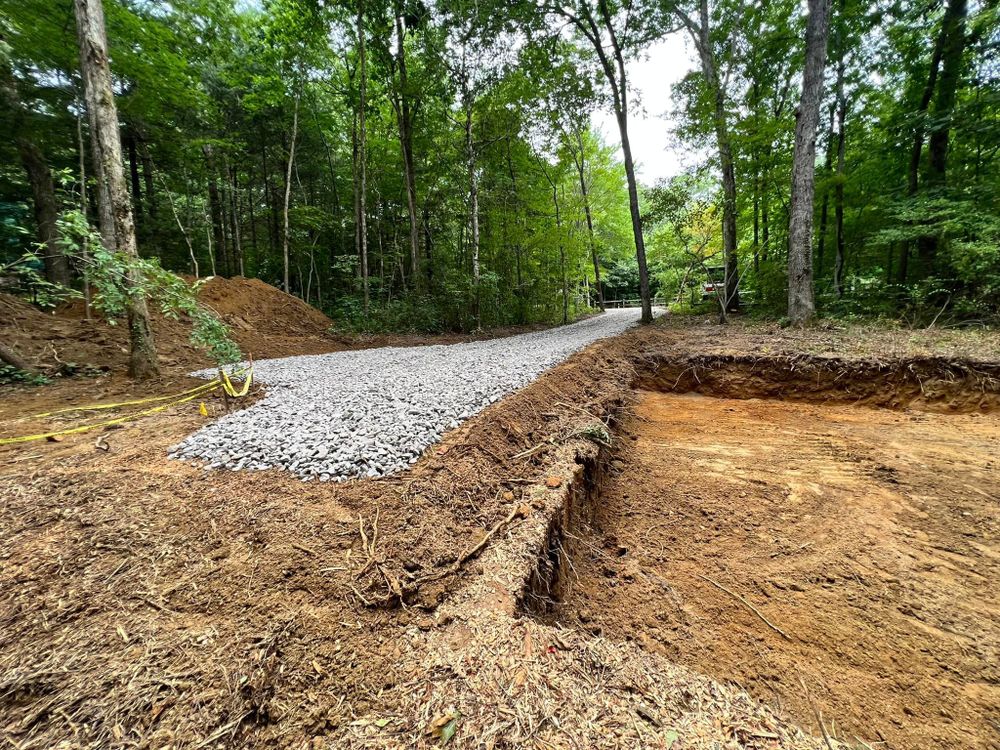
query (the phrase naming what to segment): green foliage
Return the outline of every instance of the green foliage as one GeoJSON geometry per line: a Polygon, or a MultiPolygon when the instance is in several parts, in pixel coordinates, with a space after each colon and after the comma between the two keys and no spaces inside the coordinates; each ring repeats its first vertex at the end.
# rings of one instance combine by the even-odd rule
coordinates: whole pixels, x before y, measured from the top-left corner
{"type": "MultiPolygon", "coordinates": [[[[585,311],[598,255],[607,298],[635,298],[639,291],[628,199],[618,148],[590,130],[591,112],[614,101],[594,38],[574,20],[592,14],[604,45],[615,29],[626,64],[650,44],[683,27],[681,13],[700,22],[697,3],[614,2],[365,2],[359,40],[356,3],[271,0],[267,3],[191,0],[162,3],[105,0],[110,49],[142,264],[134,266],[100,252],[92,230],[64,210],[96,195],[93,179],[80,183],[79,125],[86,173],[93,176],[86,118],[81,116],[78,54],[70,6],[54,8],[49,0],[22,0],[4,11],[0,60],[22,104],[19,121],[0,107],[0,125],[31,137],[57,178],[64,247],[77,259],[85,245],[93,257],[74,266],[101,286],[101,303],[120,312],[125,304],[121,275],[135,272],[158,306],[196,318],[198,339],[221,360],[239,356],[223,344],[225,334],[166,273],[248,275],[277,285],[284,274],[284,195],[289,199],[288,250],[292,293],[333,313],[344,330],[453,330],[561,319],[585,311]],[[356,211],[360,168],[361,38],[366,48],[366,239],[371,312],[364,312],[356,211]],[[420,273],[411,269],[410,210],[402,156],[403,112],[409,119],[420,273]],[[470,181],[474,173],[478,188],[480,281],[473,279],[470,181]],[[289,177],[293,114],[297,111],[295,157],[289,177]]],[[[920,109],[946,4],[835,2],[817,155],[815,272],[817,300],[824,315],[892,317],[997,320],[1000,294],[1000,78],[995,61],[999,12],[989,3],[970,6],[954,110],[920,109]],[[928,134],[948,125],[947,170],[943,184],[929,179],[928,134]],[[845,106],[844,168],[837,168],[838,69],[845,106]],[[915,192],[909,185],[910,150],[922,133],[915,192]],[[844,250],[843,273],[833,281],[838,237],[844,250]]],[[[787,232],[792,142],[803,52],[803,8],[793,0],[712,0],[708,40],[717,65],[737,178],[737,230],[741,289],[754,313],[776,316],[785,312],[787,232]]],[[[652,281],[663,301],[698,310],[705,266],[722,265],[715,94],[692,55],[692,72],[674,88],[670,134],[703,160],[687,176],[642,190],[641,200],[652,281]]],[[[14,137],[0,142],[0,260],[43,305],[57,302],[59,290],[45,286],[35,246],[31,190],[14,137]]]]}
{"type": "Polygon", "coordinates": [[[185,314],[192,322],[191,341],[197,346],[204,349],[217,364],[227,364],[239,361],[242,353],[231,339],[228,328],[215,314],[197,302],[197,292],[203,281],[190,284],[176,274],[162,268],[156,259],[134,258],[119,252],[110,252],[103,247],[99,237],[79,211],[67,211],[59,219],[59,241],[66,255],[78,258],[86,265],[85,277],[92,290],[92,303],[111,323],[126,315],[129,297],[143,297],[156,304],[163,315],[174,320],[185,314]]]}
{"type": "Polygon", "coordinates": [[[25,372],[5,363],[0,363],[0,385],[44,385],[50,382],[48,378],[40,374],[25,372]]]}

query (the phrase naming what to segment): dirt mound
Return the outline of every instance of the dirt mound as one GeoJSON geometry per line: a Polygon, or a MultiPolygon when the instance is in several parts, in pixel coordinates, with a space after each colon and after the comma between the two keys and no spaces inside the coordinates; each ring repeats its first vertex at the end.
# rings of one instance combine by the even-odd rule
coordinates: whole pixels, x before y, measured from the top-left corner
{"type": "Polygon", "coordinates": [[[332,322],[322,313],[301,300],[257,279],[240,277],[226,278],[216,276],[208,280],[199,292],[199,301],[214,310],[234,329],[273,335],[325,336],[332,322]]]}
{"type": "MultiPolygon", "coordinates": [[[[199,300],[216,312],[230,328],[232,337],[244,353],[259,358],[334,351],[345,346],[327,333],[331,322],[326,316],[297,298],[256,279],[212,277],[200,290],[199,300]]],[[[67,371],[67,363],[114,371],[125,370],[128,350],[127,332],[123,325],[112,323],[95,316],[87,320],[82,300],[76,300],[52,313],[46,313],[15,297],[0,293],[0,339],[37,367],[48,372],[67,371]]],[[[155,307],[151,309],[156,346],[164,372],[176,373],[210,365],[208,358],[190,343],[191,322],[184,316],[177,320],[164,317],[155,307]]]]}

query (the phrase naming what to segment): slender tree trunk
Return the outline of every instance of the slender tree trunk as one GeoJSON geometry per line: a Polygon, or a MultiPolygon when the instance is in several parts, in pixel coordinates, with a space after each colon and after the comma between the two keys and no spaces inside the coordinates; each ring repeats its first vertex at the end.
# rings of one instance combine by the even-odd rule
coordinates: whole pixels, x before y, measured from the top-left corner
{"type": "Polygon", "coordinates": [[[131,128],[127,126],[125,140],[129,165],[131,191],[134,207],[137,226],[142,227],[143,219],[143,197],[140,182],[138,153],[135,136],[131,128]]]}
{"type": "Polygon", "coordinates": [[[157,214],[156,195],[154,189],[154,182],[153,165],[149,150],[148,145],[144,139],[139,138],[138,142],[139,148],[139,156],[142,167],[143,179],[145,191],[145,207],[149,216],[154,218],[157,214]]]}
{"type": "MultiPolygon", "coordinates": [[[[52,175],[41,151],[25,131],[24,119],[25,115],[11,69],[0,60],[0,95],[12,115],[12,134],[16,143],[22,164],[26,172],[32,192],[38,240],[43,249],[43,260],[46,278],[49,282],[68,286],[70,282],[70,269],[68,261],[58,242],[57,220],[59,212],[52,175]]],[[[81,190],[85,190],[85,182],[81,181],[81,190]]],[[[0,34],[0,45],[5,41],[0,34]]]]}
{"type": "MultiPolygon", "coordinates": [[[[88,220],[88,205],[84,139],[83,134],[82,115],[78,112],[76,118],[77,144],[80,193],[80,210],[84,220],[88,220]]],[[[81,244],[81,270],[83,290],[85,320],[91,320],[91,290],[89,280],[89,270],[90,255],[89,240],[85,238],[81,244]]]]}
{"type": "Polygon", "coordinates": [[[407,204],[410,232],[410,255],[411,279],[414,287],[419,288],[422,283],[422,277],[419,271],[419,222],[418,218],[413,150],[413,114],[408,87],[408,75],[405,51],[405,34],[402,15],[404,11],[401,3],[396,2],[394,6],[396,36],[397,40],[397,62],[399,73],[399,88],[396,106],[407,197],[407,204]]]}
{"type": "Polygon", "coordinates": [[[473,136],[473,118],[472,95],[468,88],[468,83],[467,79],[463,81],[463,94],[465,110],[465,138],[467,165],[469,185],[469,199],[471,242],[471,251],[474,293],[473,308],[476,331],[481,330],[480,248],[478,189],[478,179],[476,171],[476,157],[473,136]]]}
{"type": "Polygon", "coordinates": [[[17,141],[21,160],[29,179],[33,197],[33,203],[39,243],[43,248],[43,259],[46,281],[68,287],[70,283],[70,270],[68,260],[59,244],[57,223],[59,212],[51,172],[41,152],[33,142],[21,136],[17,141]]]}
{"type": "MultiPolygon", "coordinates": [[[[916,111],[913,137],[908,168],[907,193],[911,198],[918,193],[920,164],[925,138],[925,120],[937,83],[945,37],[944,27],[936,39],[931,59],[926,82],[916,111]]],[[[900,243],[899,254],[899,263],[897,269],[897,282],[904,285],[907,281],[911,248],[911,242],[907,240],[900,243]]]]}
{"type": "Polygon", "coordinates": [[[761,261],[765,262],[769,259],[770,241],[770,225],[769,196],[766,183],[762,175],[761,194],[761,261]]]}
{"type": "Polygon", "coordinates": [[[357,30],[359,57],[359,93],[357,169],[358,179],[356,200],[357,210],[356,226],[358,251],[360,256],[363,292],[363,307],[366,317],[370,308],[369,266],[366,219],[367,157],[366,109],[367,79],[366,41],[364,31],[364,0],[358,0],[357,30]]]}
{"type": "Polygon", "coordinates": [[[295,146],[297,138],[298,126],[299,93],[297,93],[294,100],[293,125],[286,172],[283,212],[283,231],[282,235],[283,263],[283,288],[286,293],[290,293],[290,235],[289,212],[292,178],[295,154],[295,146]]]}
{"type": "Polygon", "coordinates": [[[697,24],[684,14],[682,19],[692,37],[699,55],[703,75],[711,91],[713,102],[713,125],[719,157],[723,195],[723,211],[722,222],[725,271],[725,289],[724,312],[738,311],[739,305],[737,243],[737,190],[731,140],[725,106],[725,92],[719,73],[712,43],[708,0],[699,0],[699,20],[697,24]]]}
{"type": "Polygon", "coordinates": [[[801,97],[797,114],[793,158],[789,237],[788,276],[789,285],[788,316],[794,324],[807,323],[815,314],[812,266],[812,229],[815,170],[815,143],[818,124],[829,23],[830,0],[808,0],[809,13],[806,34],[806,48],[801,97]]]}
{"type": "Polygon", "coordinates": [[[218,185],[217,170],[213,147],[209,144],[205,144],[202,149],[206,162],[208,174],[208,188],[210,220],[214,245],[214,256],[218,260],[217,264],[213,263],[213,275],[217,269],[215,265],[222,270],[223,274],[229,275],[228,263],[226,258],[223,205],[218,185]]]}
{"type": "Polygon", "coordinates": [[[753,266],[755,274],[759,274],[760,265],[760,182],[759,163],[755,154],[754,159],[753,194],[753,266]]]}
{"type": "MultiPolygon", "coordinates": [[[[821,207],[818,235],[815,276],[822,279],[823,274],[825,250],[825,243],[828,226],[828,215],[830,192],[829,185],[824,189],[821,207]]],[[[829,125],[827,133],[827,146],[823,174],[828,179],[832,175],[833,157],[837,135],[835,131],[836,101],[829,107],[829,125]]]]}
{"type": "Polygon", "coordinates": [[[562,291],[562,323],[565,325],[568,321],[568,278],[567,274],[565,245],[561,233],[561,214],[556,181],[551,182],[557,234],[559,237],[558,245],[560,261],[560,271],[562,291]]]}
{"type": "Polygon", "coordinates": [[[233,166],[229,166],[230,184],[230,207],[231,235],[233,239],[233,248],[235,260],[235,270],[240,276],[244,276],[244,262],[240,226],[237,169],[233,166]]]}
{"type": "Polygon", "coordinates": [[[619,129],[629,196],[629,204],[639,275],[640,296],[642,303],[642,323],[647,324],[653,321],[649,281],[638,196],[638,189],[628,130],[628,85],[621,43],[615,31],[610,8],[606,0],[599,0],[597,19],[586,4],[581,4],[579,17],[573,12],[562,10],[558,11],[568,20],[576,25],[582,34],[588,38],[598,58],[612,93],[612,103],[619,129]],[[604,42],[604,36],[598,27],[599,23],[603,27],[609,42],[604,42]]]}
{"type": "MultiPolygon", "coordinates": [[[[113,220],[118,251],[130,259],[138,257],[134,223],[123,169],[118,119],[108,58],[103,8],[100,0],[74,0],[81,62],[81,70],[96,159],[94,168],[101,175],[105,190],[101,197],[106,201],[113,220]]],[[[128,326],[131,346],[129,372],[134,378],[147,378],[158,374],[157,358],[140,272],[131,267],[126,276],[128,326]]]]}
{"type": "Polygon", "coordinates": [[[842,54],[838,64],[837,87],[837,179],[835,187],[835,227],[836,249],[834,272],[834,285],[838,298],[842,298],[844,294],[845,251],[844,228],[844,191],[845,169],[846,137],[845,127],[846,123],[847,103],[844,87],[844,75],[845,65],[842,54]]]}
{"type": "Polygon", "coordinates": [[[595,276],[595,286],[599,308],[603,312],[605,308],[605,304],[600,275],[600,265],[595,238],[589,192],[585,174],[585,156],[584,143],[581,130],[575,132],[579,157],[574,159],[577,168],[588,233],[588,239],[595,276]]]}

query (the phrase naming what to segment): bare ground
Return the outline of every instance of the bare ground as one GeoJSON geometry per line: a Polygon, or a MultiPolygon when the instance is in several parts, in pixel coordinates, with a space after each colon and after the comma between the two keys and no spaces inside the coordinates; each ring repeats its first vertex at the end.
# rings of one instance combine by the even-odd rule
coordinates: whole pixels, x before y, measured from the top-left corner
{"type": "Polygon", "coordinates": [[[946,416],[851,407],[652,393],[644,392],[614,457],[614,476],[600,497],[594,526],[578,540],[566,597],[553,616],[613,639],[626,639],[715,678],[740,685],[819,735],[818,714],[833,735],[894,748],[995,746],[1000,715],[1000,628],[1000,559],[997,555],[1000,419],[980,414],[946,416]]]}
{"type": "MultiPolygon", "coordinates": [[[[594,442],[594,426],[627,413],[636,376],[669,361],[721,350],[747,355],[815,353],[857,358],[851,332],[784,332],[753,326],[724,329],[686,320],[595,345],[452,433],[408,472],[389,479],[333,485],[304,484],[280,472],[252,473],[206,472],[165,458],[166,447],[204,422],[193,403],[104,434],[110,451],[95,450],[93,434],[0,451],[0,735],[16,747],[316,747],[439,747],[445,734],[458,747],[821,747],[822,740],[801,733],[788,716],[789,703],[767,707],[743,690],[708,679],[648,647],[578,630],[562,631],[522,615],[525,581],[535,569],[554,521],[606,461],[594,442]]],[[[69,379],[45,389],[10,389],[0,405],[4,420],[86,398],[88,383],[100,385],[102,398],[121,398],[128,390],[116,374],[97,380],[69,379]]],[[[949,335],[935,353],[986,364],[1000,360],[997,337],[949,335]]],[[[977,364],[968,379],[943,380],[947,399],[978,383],[978,396],[960,399],[959,410],[991,409],[990,376],[977,364]]],[[[890,332],[884,350],[865,354],[869,362],[928,352],[890,332]]],[[[159,388],[183,386],[179,370],[169,370],[159,388]]],[[[54,422],[19,423],[6,434],[54,422]]],[[[995,638],[996,621],[981,627],[995,638]]],[[[996,560],[995,540],[984,543],[996,560]]],[[[972,652],[963,665],[983,658],[972,652]]]]}

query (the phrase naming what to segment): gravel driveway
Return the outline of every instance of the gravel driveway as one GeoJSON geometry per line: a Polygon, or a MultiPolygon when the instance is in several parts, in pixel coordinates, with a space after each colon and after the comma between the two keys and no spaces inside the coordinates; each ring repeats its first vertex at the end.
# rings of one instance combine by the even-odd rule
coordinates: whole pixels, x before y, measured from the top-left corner
{"type": "MultiPolygon", "coordinates": [[[[524,386],[561,361],[596,340],[618,334],[639,321],[639,309],[614,310],[574,324],[516,336],[460,344],[362,350],[257,361],[254,376],[267,386],[267,395],[248,408],[225,416],[195,433],[173,448],[170,456],[203,462],[212,468],[260,470],[283,467],[304,479],[339,480],[354,477],[375,477],[398,471],[415,462],[422,452],[446,432],[504,396],[524,386]]],[[[196,375],[214,377],[216,371],[202,371],[196,375]]]]}

